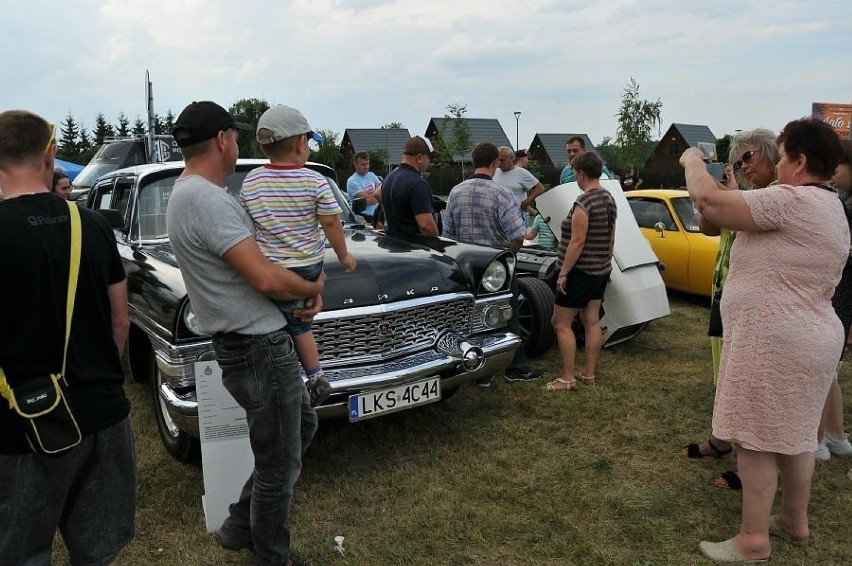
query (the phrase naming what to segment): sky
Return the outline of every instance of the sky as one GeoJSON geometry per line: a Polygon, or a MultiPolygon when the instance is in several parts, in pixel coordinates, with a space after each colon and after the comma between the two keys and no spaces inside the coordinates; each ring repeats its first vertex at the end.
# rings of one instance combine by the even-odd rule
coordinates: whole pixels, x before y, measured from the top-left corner
{"type": "Polygon", "coordinates": [[[245,97],[299,108],[314,129],[332,130],[342,136],[346,128],[373,128],[399,121],[413,134],[424,134],[430,118],[444,116],[450,104],[466,104],[468,118],[497,118],[511,142],[527,148],[536,133],[587,133],[594,144],[616,135],[621,97],[632,77],[639,85],[639,98],[662,102],[662,135],[672,122],[707,125],[716,137],[761,126],[778,131],[787,121],[811,114],[811,102],[852,103],[852,0],[801,1],[535,0],[279,0],[274,2],[203,0],[96,0],[3,2],[3,28],[0,34],[0,109],[25,108],[59,124],[69,113],[90,130],[99,112],[113,125],[122,111],[132,120],[145,114],[145,73],[150,72],[156,113],[178,112],[191,101],[209,99],[227,107],[245,97]]]}

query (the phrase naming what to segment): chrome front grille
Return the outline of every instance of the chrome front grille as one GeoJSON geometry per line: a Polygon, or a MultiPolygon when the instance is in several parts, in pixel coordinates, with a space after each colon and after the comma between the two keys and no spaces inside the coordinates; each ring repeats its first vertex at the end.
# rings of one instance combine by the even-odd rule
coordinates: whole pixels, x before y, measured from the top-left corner
{"type": "Polygon", "coordinates": [[[401,354],[431,347],[442,333],[449,330],[467,335],[470,331],[474,300],[469,296],[463,296],[447,301],[425,303],[420,300],[388,305],[384,308],[357,310],[362,311],[351,316],[336,317],[313,321],[313,332],[323,366],[332,367],[348,363],[357,363],[391,359],[401,354]]]}

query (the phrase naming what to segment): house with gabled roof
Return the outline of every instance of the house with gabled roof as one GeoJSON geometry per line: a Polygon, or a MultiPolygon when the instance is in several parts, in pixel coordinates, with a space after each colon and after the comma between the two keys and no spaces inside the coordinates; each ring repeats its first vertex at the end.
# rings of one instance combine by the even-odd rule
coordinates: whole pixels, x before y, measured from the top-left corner
{"type": "MultiPolygon", "coordinates": [[[[512,147],[508,137],[497,119],[471,118],[464,118],[467,124],[471,140],[471,149],[479,143],[488,142],[492,143],[499,147],[503,146],[512,147]]],[[[443,136],[442,140],[446,144],[452,136],[453,127],[458,118],[434,117],[429,120],[425,134],[430,140],[437,140],[441,132],[443,136]]],[[[453,163],[459,163],[463,161],[469,163],[471,159],[471,154],[469,150],[464,156],[458,155],[453,155],[453,163]]]]}
{"type": "Polygon", "coordinates": [[[654,187],[673,188],[685,186],[685,176],[679,161],[680,157],[688,147],[698,147],[699,143],[704,144],[712,144],[715,148],[716,138],[707,125],[701,125],[672,123],[660,140],[651,155],[646,162],[642,174],[644,187],[654,187]]]}
{"type": "Polygon", "coordinates": [[[351,164],[354,154],[361,151],[381,151],[385,153],[386,157],[387,170],[376,174],[386,174],[394,167],[400,164],[404,145],[411,137],[408,128],[382,128],[360,129],[349,128],[345,130],[341,143],[342,163],[351,164]]]}

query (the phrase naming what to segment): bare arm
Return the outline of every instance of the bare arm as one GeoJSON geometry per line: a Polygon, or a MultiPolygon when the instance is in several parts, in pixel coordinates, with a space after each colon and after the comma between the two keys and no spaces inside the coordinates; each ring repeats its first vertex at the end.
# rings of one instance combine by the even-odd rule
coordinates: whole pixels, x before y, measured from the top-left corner
{"type": "Polygon", "coordinates": [[[344,266],[346,272],[353,271],[357,265],[354,257],[347,250],[346,242],[342,224],[336,214],[334,215],[319,215],[319,222],[338,259],[344,266]]]}
{"type": "Polygon", "coordinates": [[[571,227],[572,225],[571,236],[557,281],[557,286],[564,294],[566,276],[574,266],[581,255],[585,242],[588,230],[588,216],[585,210],[575,204],[573,213],[571,227]]]}
{"type": "Polygon", "coordinates": [[[539,181],[530,191],[530,192],[521,204],[521,210],[526,211],[530,207],[537,197],[544,193],[545,190],[542,184],[539,181]]]}
{"type": "Polygon", "coordinates": [[[432,213],[423,213],[415,215],[415,219],[418,225],[421,234],[433,236],[439,236],[438,228],[433,216],[432,213]]]}
{"type": "Polygon", "coordinates": [[[680,162],[685,170],[687,188],[691,197],[699,212],[706,220],[719,227],[735,230],[758,230],[757,226],[752,218],[750,210],[740,191],[731,191],[727,190],[707,172],[702,152],[696,148],[689,148],[681,155],[680,162]]]}
{"type": "Polygon", "coordinates": [[[525,239],[530,240],[534,240],[538,235],[538,230],[533,227],[531,227],[527,232],[524,237],[525,239]]]}
{"type": "Polygon", "coordinates": [[[515,239],[510,242],[509,247],[510,251],[515,252],[515,253],[520,250],[523,245],[524,237],[520,237],[520,238],[515,239]]]}
{"type": "Polygon", "coordinates": [[[127,285],[126,278],[120,282],[108,286],[108,295],[111,311],[111,317],[112,335],[120,357],[123,353],[129,329],[129,316],[127,290],[127,285]]]}
{"type": "Polygon", "coordinates": [[[324,273],[316,282],[311,282],[288,270],[273,264],[263,255],[253,237],[248,237],[231,248],[223,255],[223,259],[236,269],[252,288],[261,293],[275,299],[284,300],[306,299],[319,295],[323,290],[325,279],[324,273]]]}

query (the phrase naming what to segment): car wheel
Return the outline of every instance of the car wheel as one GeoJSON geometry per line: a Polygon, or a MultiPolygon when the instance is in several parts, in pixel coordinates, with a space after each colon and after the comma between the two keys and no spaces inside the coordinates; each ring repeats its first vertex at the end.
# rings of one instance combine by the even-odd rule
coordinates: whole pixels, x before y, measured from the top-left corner
{"type": "Polygon", "coordinates": [[[546,283],[533,277],[523,277],[518,279],[519,293],[519,320],[522,338],[522,346],[527,357],[537,357],[549,351],[555,340],[555,336],[551,322],[554,304],[554,298],[553,293],[546,283]]]}
{"type": "Polygon", "coordinates": [[[180,430],[167,411],[165,403],[159,395],[159,390],[163,381],[162,374],[156,363],[156,356],[152,350],[149,359],[150,384],[154,411],[161,440],[167,452],[178,461],[185,463],[195,462],[200,459],[200,442],[184,431],[180,430]]]}

